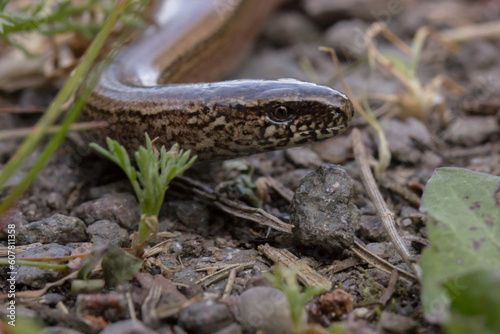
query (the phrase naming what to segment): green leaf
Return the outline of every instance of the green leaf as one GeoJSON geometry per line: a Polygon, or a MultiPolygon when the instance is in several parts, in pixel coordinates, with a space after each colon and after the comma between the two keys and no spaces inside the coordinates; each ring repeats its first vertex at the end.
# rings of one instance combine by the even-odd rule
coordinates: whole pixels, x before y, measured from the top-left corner
{"type": "Polygon", "coordinates": [[[106,252],[102,261],[102,267],[105,280],[108,286],[113,287],[129,280],[139,271],[142,265],[143,261],[118,247],[117,245],[108,244],[108,251],[106,252]]]}
{"type": "Polygon", "coordinates": [[[489,334],[500,333],[500,289],[498,289],[500,282],[500,268],[472,273],[461,277],[445,284],[445,287],[449,295],[452,296],[451,309],[451,319],[444,325],[448,334],[475,333],[480,333],[489,334]],[[464,287],[461,293],[456,294],[456,285],[464,287]]]}
{"type": "Polygon", "coordinates": [[[90,276],[94,268],[102,259],[104,255],[108,248],[106,245],[98,244],[100,245],[94,245],[89,255],[85,257],[80,268],[78,272],[77,279],[82,280],[87,280],[90,276]]]}
{"type": "MultiPolygon", "coordinates": [[[[500,267],[500,177],[479,173],[457,168],[442,168],[437,170],[429,181],[424,192],[420,210],[429,214],[429,221],[427,225],[431,246],[424,251],[421,263],[423,271],[423,280],[422,299],[426,316],[441,322],[449,316],[449,308],[452,297],[443,286],[452,280],[478,271],[482,271],[500,267]]],[[[467,294],[470,286],[455,284],[455,294],[467,294]]]]}

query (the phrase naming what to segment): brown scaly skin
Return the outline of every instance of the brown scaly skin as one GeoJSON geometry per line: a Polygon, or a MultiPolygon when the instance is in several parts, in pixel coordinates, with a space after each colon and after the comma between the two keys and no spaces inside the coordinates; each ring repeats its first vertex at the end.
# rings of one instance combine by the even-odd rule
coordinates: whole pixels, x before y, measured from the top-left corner
{"type": "MultiPolygon", "coordinates": [[[[217,58],[225,51],[233,52],[233,60],[246,48],[238,43],[249,41],[240,35],[249,28],[251,37],[256,34],[265,17],[281,0],[256,1],[252,0],[231,1],[231,11],[220,12],[215,5],[227,0],[174,0],[189,4],[199,12],[185,11],[191,20],[190,24],[201,28],[199,40],[184,40],[178,36],[190,37],[195,31],[187,22],[180,12],[159,23],[156,31],[146,32],[143,38],[123,51],[105,72],[83,111],[84,120],[106,120],[110,125],[105,131],[105,135],[117,140],[131,152],[144,142],[144,131],[152,138],[158,137],[157,144],[169,147],[176,142],[184,149],[192,150],[202,160],[231,158],[295,146],[332,137],[346,130],[353,116],[353,109],[349,100],[342,94],[328,87],[295,80],[238,80],[208,83],[156,85],[160,81],[180,82],[182,78],[198,81],[204,78],[199,69],[202,61],[213,65],[205,74],[205,78],[213,78],[216,73],[212,70],[225,64],[217,58]],[[239,37],[239,42],[232,46],[230,40],[239,37]],[[178,29],[178,34],[172,33],[173,28],[178,29]],[[192,50],[198,50],[201,55],[192,50]]],[[[96,141],[103,143],[103,136],[96,141]]]]}

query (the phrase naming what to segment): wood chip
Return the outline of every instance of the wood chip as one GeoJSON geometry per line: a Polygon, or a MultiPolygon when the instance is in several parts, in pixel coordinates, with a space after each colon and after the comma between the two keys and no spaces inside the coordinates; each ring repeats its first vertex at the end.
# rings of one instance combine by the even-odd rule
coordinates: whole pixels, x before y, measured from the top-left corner
{"type": "Polygon", "coordinates": [[[267,244],[265,245],[261,245],[257,248],[260,251],[274,262],[279,263],[289,268],[294,267],[298,268],[297,276],[299,281],[307,287],[320,287],[326,289],[328,292],[332,287],[332,283],[317,272],[294,255],[288,251],[283,249],[277,249],[267,244]]]}

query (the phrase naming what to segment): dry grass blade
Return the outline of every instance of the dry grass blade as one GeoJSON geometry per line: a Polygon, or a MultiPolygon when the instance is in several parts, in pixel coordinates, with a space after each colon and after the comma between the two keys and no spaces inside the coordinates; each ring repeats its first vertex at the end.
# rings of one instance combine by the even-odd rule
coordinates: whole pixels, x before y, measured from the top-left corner
{"type": "Polygon", "coordinates": [[[402,279],[406,281],[411,283],[418,280],[414,275],[394,266],[388,262],[378,256],[374,254],[369,251],[359,243],[355,241],[355,244],[351,247],[351,251],[352,251],[359,257],[374,267],[389,274],[390,274],[394,271],[397,271],[402,279]]]}
{"type": "Polygon", "coordinates": [[[259,177],[255,182],[259,196],[262,200],[268,196],[267,188],[271,188],[273,189],[286,200],[289,202],[292,200],[294,193],[293,191],[286,187],[280,182],[274,178],[270,177],[259,177]]]}
{"type": "Polygon", "coordinates": [[[443,40],[451,42],[460,43],[465,42],[476,39],[483,38],[500,38],[500,21],[493,21],[489,22],[457,28],[452,29],[441,32],[443,40]]]}
{"type": "Polygon", "coordinates": [[[203,284],[204,288],[223,279],[229,276],[230,272],[234,269],[236,272],[240,272],[245,269],[251,269],[255,264],[255,262],[249,262],[247,263],[241,263],[233,264],[221,269],[216,272],[205,277],[195,282],[195,284],[203,284]]]}
{"type": "Polygon", "coordinates": [[[222,296],[222,299],[228,298],[230,295],[233,288],[236,275],[237,272],[235,268],[234,268],[230,271],[227,283],[222,296]]]}
{"type": "Polygon", "coordinates": [[[380,192],[377,187],[375,180],[370,170],[367,159],[366,150],[363,144],[359,130],[354,129],[351,135],[356,162],[361,175],[362,180],[369,197],[372,201],[383,224],[384,228],[388,234],[396,250],[421,283],[422,272],[420,267],[409,253],[404,244],[395,227],[394,214],[388,208],[380,192]]]}
{"type": "Polygon", "coordinates": [[[31,106],[11,105],[6,105],[8,106],[4,106],[0,107],[0,114],[15,114],[34,113],[42,113],[45,111],[45,107],[37,106],[31,106]]]}
{"type": "Polygon", "coordinates": [[[375,171],[377,175],[382,175],[389,165],[391,160],[391,153],[385,135],[376,118],[373,112],[367,113],[361,106],[358,100],[354,96],[348,85],[346,83],[344,79],[338,58],[334,49],[325,47],[320,47],[320,50],[330,53],[336,67],[338,76],[341,83],[347,96],[351,101],[356,111],[376,130],[379,141],[378,147],[379,157],[375,171]]]}
{"type": "Polygon", "coordinates": [[[285,223],[276,217],[259,208],[254,208],[240,202],[230,200],[221,196],[209,187],[186,177],[179,177],[171,183],[184,190],[194,193],[208,202],[212,205],[227,213],[237,217],[253,221],[261,225],[270,227],[276,230],[290,234],[292,233],[293,225],[285,223]]]}
{"type": "MultiPolygon", "coordinates": [[[[30,291],[26,291],[16,292],[16,298],[32,299],[37,298],[43,295],[47,292],[49,288],[62,285],[62,284],[71,279],[76,278],[78,272],[76,271],[55,282],[49,283],[46,284],[44,288],[38,290],[30,291]]],[[[6,294],[4,295],[0,295],[0,300],[7,299],[8,295],[6,294]]]]}
{"type": "Polygon", "coordinates": [[[411,48],[407,45],[386,27],[386,25],[381,23],[374,23],[369,27],[365,36],[365,42],[368,52],[370,65],[374,67],[376,63],[395,77],[405,86],[406,92],[397,95],[373,96],[371,97],[378,97],[385,101],[397,106],[397,113],[403,118],[414,117],[426,122],[429,114],[434,106],[442,99],[439,93],[439,89],[443,86],[459,96],[465,93],[464,89],[456,83],[442,75],[438,75],[425,85],[419,79],[417,73],[418,66],[420,62],[421,54],[425,40],[429,37],[453,52],[457,50],[457,45],[451,41],[444,38],[436,31],[428,27],[421,27],[415,35],[411,48]],[[408,65],[404,60],[394,57],[390,57],[382,55],[376,46],[375,39],[378,34],[381,34],[406,55],[410,57],[410,62],[408,65]]]}
{"type": "Polygon", "coordinates": [[[274,262],[281,264],[285,267],[290,268],[298,268],[297,277],[299,281],[307,287],[319,287],[329,291],[332,287],[332,283],[298,258],[288,251],[283,249],[277,249],[267,244],[258,246],[258,250],[261,252],[274,262]]]}
{"type": "MultiPolygon", "coordinates": [[[[4,130],[0,131],[0,141],[18,139],[27,137],[34,129],[30,127],[28,128],[21,128],[8,130],[4,130]]],[[[97,121],[95,122],[85,122],[75,123],[69,126],[69,131],[84,131],[94,129],[107,127],[108,123],[104,121],[97,121]]],[[[61,131],[62,126],[50,126],[47,130],[47,134],[53,134],[61,131]]]]}

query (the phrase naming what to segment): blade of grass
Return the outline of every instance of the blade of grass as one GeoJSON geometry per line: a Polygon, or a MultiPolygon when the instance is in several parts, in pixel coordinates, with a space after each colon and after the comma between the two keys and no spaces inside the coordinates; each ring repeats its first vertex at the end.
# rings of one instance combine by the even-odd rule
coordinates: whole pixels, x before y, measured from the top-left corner
{"type": "MultiPolygon", "coordinates": [[[[32,129],[31,127],[27,128],[21,128],[10,130],[4,130],[0,131],[0,141],[18,139],[27,137],[31,133],[32,129]]],[[[102,121],[97,122],[83,122],[72,124],[69,129],[71,131],[78,131],[87,130],[106,127],[109,123],[102,121]]],[[[52,126],[48,128],[47,134],[52,134],[56,133],[61,130],[61,126],[52,126]]]]}
{"type": "MultiPolygon", "coordinates": [[[[47,132],[49,128],[57,119],[63,111],[62,106],[70,97],[88,72],[99,53],[114,25],[127,8],[131,4],[132,0],[126,0],[118,3],[116,7],[110,13],[104,24],[102,29],[87,50],[82,60],[52,103],[33,129],[32,133],[28,137],[5,166],[0,175],[0,192],[2,192],[6,183],[19,168],[25,160],[35,149],[47,132]]],[[[26,189],[37,174],[44,166],[49,157],[60,145],[70,125],[77,117],[85,101],[81,98],[90,95],[91,88],[87,88],[88,93],[83,93],[66,117],[61,132],[54,136],[47,146],[39,160],[34,165],[26,176],[14,189],[5,201],[0,205],[0,215],[4,212],[15,199],[19,195],[26,189]]]]}
{"type": "MultiPolygon", "coordinates": [[[[30,261],[28,260],[16,259],[15,264],[17,265],[21,265],[40,268],[47,269],[54,269],[63,270],[69,268],[65,265],[53,264],[49,263],[30,261]]],[[[9,265],[9,260],[4,258],[5,259],[0,259],[0,265],[9,265]]]]}

